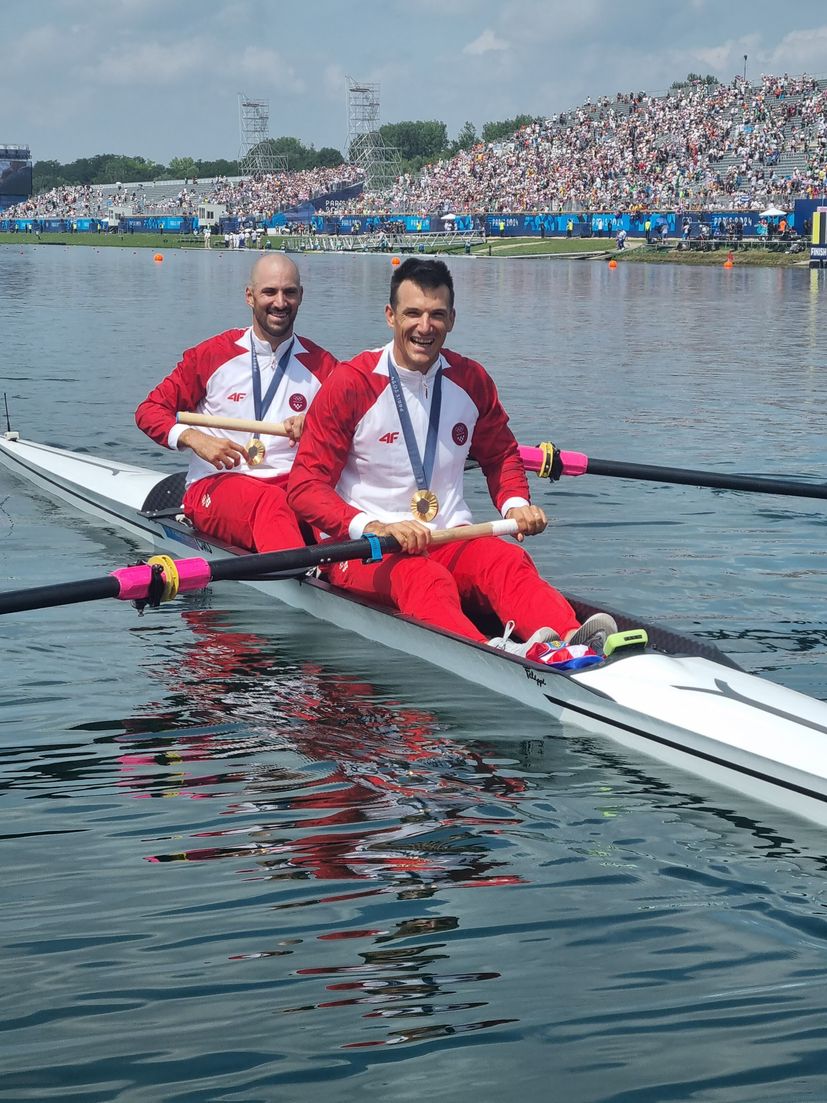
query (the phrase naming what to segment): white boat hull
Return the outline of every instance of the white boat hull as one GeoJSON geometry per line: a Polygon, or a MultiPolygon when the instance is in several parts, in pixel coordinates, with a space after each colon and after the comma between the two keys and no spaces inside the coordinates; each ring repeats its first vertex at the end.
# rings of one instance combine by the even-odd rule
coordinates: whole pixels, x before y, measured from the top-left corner
{"type": "MultiPolygon", "coordinates": [[[[531,708],[739,792],[827,825],[827,704],[739,670],[709,647],[706,654],[692,654],[691,642],[666,649],[632,653],[579,672],[561,672],[477,644],[346,595],[317,579],[255,579],[245,583],[290,606],[383,645],[412,655],[531,708]]],[[[181,558],[193,553],[211,559],[234,551],[194,533],[173,518],[145,516],[140,513],[148,495],[165,480],[158,472],[27,442],[0,439],[0,464],[47,493],[126,532],[152,548],[181,558]]]]}

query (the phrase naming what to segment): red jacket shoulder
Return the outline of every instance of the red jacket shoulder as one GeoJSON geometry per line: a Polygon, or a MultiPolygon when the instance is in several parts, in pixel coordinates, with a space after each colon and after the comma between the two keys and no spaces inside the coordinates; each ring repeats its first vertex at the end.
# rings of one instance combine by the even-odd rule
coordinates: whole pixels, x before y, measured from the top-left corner
{"type": "Polygon", "coordinates": [[[306,366],[319,380],[324,381],[338,364],[338,360],[328,351],[304,336],[297,337],[305,351],[296,354],[296,358],[306,366]]]}
{"type": "Polygon", "coordinates": [[[240,340],[247,331],[243,328],[238,328],[225,331],[204,340],[184,352],[184,358],[194,354],[198,356],[220,356],[225,360],[229,358],[229,354],[238,355],[240,340]]]}
{"type": "Polygon", "coordinates": [[[478,362],[443,348],[442,355],[448,366],[444,373],[446,378],[452,380],[469,394],[481,414],[492,407],[499,406],[499,401],[496,386],[489,372],[478,362]]]}

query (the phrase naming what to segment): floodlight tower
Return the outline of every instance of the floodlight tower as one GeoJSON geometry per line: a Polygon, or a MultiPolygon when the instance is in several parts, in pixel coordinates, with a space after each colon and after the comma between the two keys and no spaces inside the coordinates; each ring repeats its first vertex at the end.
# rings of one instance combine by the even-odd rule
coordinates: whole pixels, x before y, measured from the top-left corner
{"type": "Polygon", "coordinates": [[[239,92],[240,143],[239,158],[239,170],[243,176],[287,170],[287,157],[275,154],[269,146],[269,101],[254,100],[239,92]]]}
{"type": "Polygon", "coordinates": [[[348,76],[347,102],[348,106],[348,158],[365,172],[365,190],[382,195],[389,192],[400,173],[401,161],[399,150],[385,144],[379,132],[380,124],[380,87],[378,83],[359,82],[348,76]]]}

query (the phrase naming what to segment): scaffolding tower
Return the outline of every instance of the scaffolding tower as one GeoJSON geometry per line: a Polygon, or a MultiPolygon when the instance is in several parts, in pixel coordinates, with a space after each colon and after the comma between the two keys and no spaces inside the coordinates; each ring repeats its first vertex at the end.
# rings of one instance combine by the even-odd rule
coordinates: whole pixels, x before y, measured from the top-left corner
{"type": "Polygon", "coordinates": [[[274,152],[270,143],[269,128],[269,101],[253,100],[239,92],[240,146],[238,162],[241,175],[245,176],[286,171],[288,167],[287,157],[274,152]]]}
{"type": "Polygon", "coordinates": [[[362,169],[365,175],[365,191],[380,195],[389,193],[401,171],[401,156],[399,150],[385,144],[380,133],[380,87],[378,83],[359,82],[348,76],[348,159],[362,169]]]}

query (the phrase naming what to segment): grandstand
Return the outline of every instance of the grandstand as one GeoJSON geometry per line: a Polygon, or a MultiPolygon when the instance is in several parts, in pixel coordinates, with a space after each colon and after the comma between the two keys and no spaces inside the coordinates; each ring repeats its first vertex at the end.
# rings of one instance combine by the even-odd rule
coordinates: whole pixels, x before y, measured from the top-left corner
{"type": "Polygon", "coordinates": [[[532,212],[655,209],[759,207],[771,202],[784,204],[824,190],[827,155],[827,81],[805,76],[794,78],[765,76],[757,86],[736,78],[730,85],[698,83],[677,86],[662,94],[622,93],[587,103],[519,130],[510,141],[477,145],[449,160],[425,167],[417,177],[401,177],[389,198],[365,192],[351,214],[416,212],[422,215],[447,211],[532,212]]]}
{"type": "Polygon", "coordinates": [[[18,218],[74,218],[83,217],[107,219],[129,216],[196,215],[198,207],[204,203],[224,205],[231,217],[265,219],[308,203],[321,207],[327,196],[341,194],[361,183],[363,173],[354,166],[341,166],[290,173],[265,174],[254,177],[220,177],[205,179],[64,186],[58,187],[22,202],[6,214],[18,218]]]}

